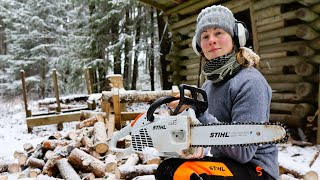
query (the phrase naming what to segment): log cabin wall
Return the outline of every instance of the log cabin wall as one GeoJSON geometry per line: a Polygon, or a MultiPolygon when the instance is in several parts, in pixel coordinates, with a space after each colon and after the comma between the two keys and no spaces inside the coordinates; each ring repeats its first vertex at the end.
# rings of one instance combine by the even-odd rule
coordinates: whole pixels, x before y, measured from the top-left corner
{"type": "Polygon", "coordinates": [[[201,81],[199,76],[200,64],[200,58],[193,52],[191,42],[195,32],[196,22],[196,18],[201,9],[214,4],[221,4],[229,8],[235,15],[238,20],[245,21],[251,34],[250,40],[255,52],[259,53],[261,60],[259,70],[265,76],[273,91],[270,120],[273,122],[278,121],[282,122],[292,128],[298,128],[300,132],[304,133],[305,140],[320,143],[320,131],[315,131],[320,125],[317,115],[319,99],[319,75],[320,53],[320,0],[281,0],[277,1],[263,0],[233,0],[229,1],[213,0],[209,1],[195,0],[181,2],[181,3],[173,7],[167,8],[163,13],[164,18],[169,22],[168,26],[171,34],[171,50],[169,54],[165,55],[169,65],[165,68],[169,74],[169,81],[176,85],[183,83],[194,85],[200,85],[201,81]],[[248,11],[249,17],[243,17],[243,11],[248,11]]]}

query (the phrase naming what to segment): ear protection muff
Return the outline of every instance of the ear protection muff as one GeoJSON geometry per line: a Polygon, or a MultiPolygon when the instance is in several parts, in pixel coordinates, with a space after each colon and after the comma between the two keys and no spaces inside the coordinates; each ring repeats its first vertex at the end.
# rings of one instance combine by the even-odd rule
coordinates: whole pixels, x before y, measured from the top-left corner
{"type": "MultiPolygon", "coordinates": [[[[236,21],[234,29],[234,35],[233,40],[237,48],[238,47],[244,47],[246,43],[246,42],[249,38],[249,32],[246,27],[244,23],[240,21],[236,21]]],[[[201,47],[197,44],[196,37],[195,35],[192,40],[192,47],[195,53],[199,56],[201,56],[202,51],[201,47]]]]}
{"type": "Polygon", "coordinates": [[[194,36],[192,40],[192,47],[195,53],[199,56],[201,56],[202,51],[201,47],[197,44],[196,36],[194,36]]]}
{"type": "Polygon", "coordinates": [[[233,39],[236,46],[236,47],[240,48],[238,47],[244,47],[246,43],[246,42],[249,38],[249,33],[244,23],[240,21],[236,21],[234,29],[234,35],[233,39]]]}

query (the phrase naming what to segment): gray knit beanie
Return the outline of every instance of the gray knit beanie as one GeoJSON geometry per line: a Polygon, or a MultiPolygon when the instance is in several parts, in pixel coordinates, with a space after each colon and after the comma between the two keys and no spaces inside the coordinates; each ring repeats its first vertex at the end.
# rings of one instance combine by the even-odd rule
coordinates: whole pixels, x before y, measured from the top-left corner
{"type": "Polygon", "coordinates": [[[235,21],[236,21],[232,12],[227,8],[223,6],[219,5],[213,5],[202,10],[198,16],[197,19],[197,26],[195,31],[196,41],[197,39],[197,44],[200,45],[200,43],[201,33],[207,29],[208,28],[220,28],[227,32],[228,33],[233,37],[234,36],[233,29],[235,25],[235,21]]]}

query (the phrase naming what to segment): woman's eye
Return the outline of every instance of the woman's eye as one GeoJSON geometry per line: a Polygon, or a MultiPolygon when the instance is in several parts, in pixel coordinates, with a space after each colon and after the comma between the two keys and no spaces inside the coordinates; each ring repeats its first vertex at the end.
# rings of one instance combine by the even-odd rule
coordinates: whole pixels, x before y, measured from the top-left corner
{"type": "Polygon", "coordinates": [[[207,36],[203,36],[202,40],[203,39],[207,39],[209,37],[207,36]]]}
{"type": "Polygon", "coordinates": [[[219,35],[223,33],[219,31],[215,33],[215,35],[219,35]]]}

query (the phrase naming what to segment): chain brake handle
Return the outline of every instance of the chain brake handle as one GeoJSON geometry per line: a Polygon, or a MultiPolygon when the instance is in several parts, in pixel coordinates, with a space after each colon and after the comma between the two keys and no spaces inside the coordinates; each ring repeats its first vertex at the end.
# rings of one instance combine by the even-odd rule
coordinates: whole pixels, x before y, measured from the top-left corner
{"type": "Polygon", "coordinates": [[[185,84],[181,84],[179,87],[180,94],[180,98],[178,98],[171,96],[165,96],[158,99],[153,102],[150,106],[147,112],[147,120],[152,122],[154,119],[154,115],[155,110],[163,104],[173,102],[171,101],[179,100],[179,103],[175,109],[173,113],[173,115],[177,115],[182,105],[189,105],[195,108],[196,113],[202,113],[207,110],[208,105],[207,96],[206,92],[203,90],[199,88],[191,86],[185,84]],[[184,92],[186,88],[188,90],[191,92],[191,97],[193,98],[186,97],[184,92]],[[201,94],[203,100],[199,100],[198,98],[198,94],[201,94]]]}
{"type": "Polygon", "coordinates": [[[202,113],[206,111],[208,107],[208,104],[207,95],[205,91],[203,89],[188,85],[184,84],[179,85],[180,97],[179,103],[175,109],[173,113],[173,115],[177,115],[178,114],[180,109],[182,106],[183,105],[189,105],[193,107],[197,114],[198,113],[202,113]],[[191,98],[189,97],[185,97],[185,90],[189,90],[191,94],[191,98]],[[203,99],[204,100],[200,100],[198,95],[199,95],[200,93],[203,99]]]}

